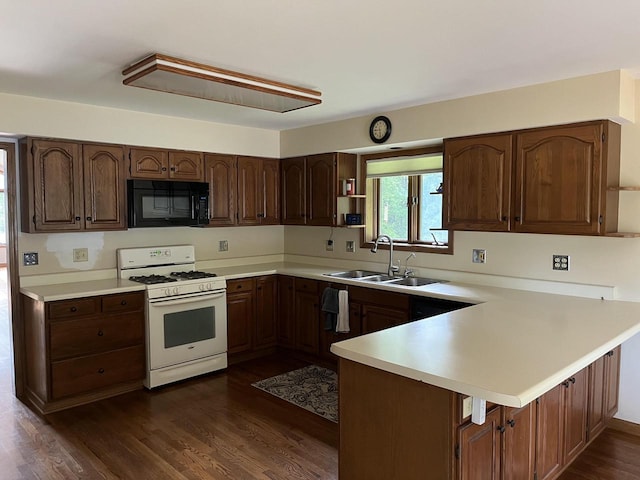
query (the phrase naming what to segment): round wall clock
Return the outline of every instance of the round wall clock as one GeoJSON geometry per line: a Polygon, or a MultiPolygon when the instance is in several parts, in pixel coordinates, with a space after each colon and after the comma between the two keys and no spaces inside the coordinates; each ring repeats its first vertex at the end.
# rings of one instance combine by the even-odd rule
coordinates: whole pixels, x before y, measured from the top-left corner
{"type": "Polygon", "coordinates": [[[385,116],[378,116],[371,121],[369,132],[371,140],[376,143],[382,143],[386,142],[389,138],[391,134],[392,125],[390,120],[385,116]]]}

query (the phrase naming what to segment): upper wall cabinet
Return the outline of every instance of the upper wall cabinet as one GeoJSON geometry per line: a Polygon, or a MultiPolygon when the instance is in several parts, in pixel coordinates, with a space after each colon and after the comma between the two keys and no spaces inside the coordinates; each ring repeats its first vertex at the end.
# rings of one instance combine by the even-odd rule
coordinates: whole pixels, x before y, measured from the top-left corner
{"type": "Polygon", "coordinates": [[[289,158],[282,161],[281,195],[282,199],[282,223],[290,225],[305,225],[338,226],[343,224],[342,213],[350,213],[339,208],[338,202],[339,182],[345,178],[356,178],[357,162],[356,155],[341,153],[326,153],[303,157],[289,158]]]}
{"type": "Polygon", "coordinates": [[[22,231],[30,233],[93,230],[126,230],[126,203],[124,150],[122,146],[112,145],[82,144],[74,142],[28,138],[20,142],[21,153],[22,231]]]}
{"type": "Polygon", "coordinates": [[[273,159],[254,157],[238,157],[233,155],[211,154],[205,154],[205,179],[209,183],[210,193],[210,226],[241,225],[271,225],[280,223],[280,196],[279,192],[280,172],[280,164],[278,159],[273,159]]]}
{"type": "Polygon", "coordinates": [[[565,234],[603,235],[617,231],[618,198],[615,189],[619,183],[620,139],[620,126],[610,121],[596,121],[577,124],[444,140],[444,228],[457,230],[500,231],[565,234]]]}
{"type": "Polygon", "coordinates": [[[167,179],[191,181],[203,181],[204,164],[202,152],[176,151],[137,147],[131,147],[128,149],[130,162],[129,173],[130,178],[151,179],[167,179]]]}

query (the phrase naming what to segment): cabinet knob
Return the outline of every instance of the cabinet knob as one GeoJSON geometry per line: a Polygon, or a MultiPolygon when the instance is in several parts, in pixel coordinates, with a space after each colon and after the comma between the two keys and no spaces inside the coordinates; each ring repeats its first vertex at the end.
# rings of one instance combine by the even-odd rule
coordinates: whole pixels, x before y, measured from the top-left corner
{"type": "Polygon", "coordinates": [[[123,300],[119,303],[123,306],[127,305],[127,301],[125,300],[123,300]]]}
{"type": "Polygon", "coordinates": [[[263,218],[266,216],[262,213],[258,213],[260,214],[257,214],[257,218],[263,218]]]}
{"type": "Polygon", "coordinates": [[[102,330],[99,330],[97,334],[99,337],[102,337],[104,334],[102,330]]]}
{"type": "Polygon", "coordinates": [[[86,219],[86,221],[92,221],[92,217],[91,216],[87,216],[86,219]]]}
{"type": "Polygon", "coordinates": [[[611,357],[615,356],[614,355],[614,351],[613,350],[608,352],[607,351],[606,356],[611,357]]]}
{"type": "Polygon", "coordinates": [[[522,219],[521,218],[520,216],[515,216],[515,221],[518,222],[522,219]]]}
{"type": "Polygon", "coordinates": [[[175,167],[170,167],[170,169],[173,173],[176,169],[175,167]]]}
{"type": "Polygon", "coordinates": [[[569,388],[570,384],[568,380],[563,382],[562,381],[562,385],[566,388],[569,388]]]}
{"type": "Polygon", "coordinates": [[[575,384],[576,380],[575,377],[572,377],[568,380],[573,384],[575,384]]]}
{"type": "Polygon", "coordinates": [[[162,167],[162,171],[166,171],[168,169],[166,167],[162,167]]]}
{"type": "Polygon", "coordinates": [[[516,423],[514,419],[511,419],[507,421],[507,424],[512,428],[514,428],[515,424],[516,423]]]}
{"type": "Polygon", "coordinates": [[[70,308],[71,313],[72,312],[76,312],[77,311],[77,307],[74,306],[70,308]]]}
{"type": "Polygon", "coordinates": [[[104,374],[105,372],[104,368],[99,368],[98,371],[99,374],[104,374]]]}
{"type": "Polygon", "coordinates": [[[81,219],[81,217],[80,216],[76,216],[75,219],[75,221],[80,221],[81,219]]]}
{"type": "Polygon", "coordinates": [[[498,426],[497,429],[500,433],[504,433],[506,429],[505,428],[504,426],[498,426]]]}

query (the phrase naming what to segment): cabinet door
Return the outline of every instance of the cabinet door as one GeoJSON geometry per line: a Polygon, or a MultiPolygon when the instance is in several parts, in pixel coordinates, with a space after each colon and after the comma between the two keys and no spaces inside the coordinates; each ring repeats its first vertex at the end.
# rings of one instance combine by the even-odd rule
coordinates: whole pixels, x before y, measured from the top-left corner
{"type": "Polygon", "coordinates": [[[585,368],[570,378],[564,385],[566,398],[565,403],[564,446],[564,464],[567,464],[574,460],[586,445],[587,439],[588,385],[588,369],[585,368]]]}
{"type": "Polygon", "coordinates": [[[536,445],[537,457],[537,479],[542,480],[553,479],[563,466],[563,431],[565,408],[564,402],[565,396],[565,386],[559,385],[540,397],[537,402],[537,409],[538,429],[536,445]]]}
{"type": "Polygon", "coordinates": [[[605,387],[606,379],[605,360],[606,356],[602,356],[588,367],[589,371],[589,396],[588,419],[588,440],[590,441],[598,435],[605,427],[605,387]]]}
{"type": "Polygon", "coordinates": [[[607,421],[614,416],[618,409],[619,387],[620,369],[621,347],[619,346],[606,355],[605,360],[606,381],[605,386],[605,415],[607,421]]]}
{"type": "Polygon", "coordinates": [[[256,328],[254,345],[256,348],[274,346],[277,342],[278,295],[278,285],[277,278],[273,276],[264,276],[256,279],[256,309],[255,318],[256,328]]]}
{"type": "Polygon", "coordinates": [[[335,223],[336,215],[336,198],[335,159],[334,154],[322,154],[307,157],[306,177],[307,210],[306,225],[323,225],[330,226],[335,223]]]}
{"type": "Polygon", "coordinates": [[[33,217],[29,223],[30,231],[42,232],[69,231],[76,231],[82,229],[84,224],[83,191],[82,192],[83,179],[82,164],[80,154],[80,145],[76,143],[39,140],[33,140],[31,151],[33,162],[33,185],[28,186],[33,189],[34,206],[33,217]]]}
{"type": "Polygon", "coordinates": [[[262,203],[260,200],[262,196],[260,165],[262,161],[258,158],[246,157],[238,157],[238,178],[237,182],[238,200],[238,224],[243,225],[256,225],[260,224],[260,215],[262,211],[262,203]]]}
{"type": "Polygon", "coordinates": [[[531,403],[521,408],[514,408],[504,407],[504,424],[505,429],[503,439],[502,479],[507,480],[530,480],[534,478],[535,462],[536,409],[534,404],[531,403]]]}
{"type": "Polygon", "coordinates": [[[169,179],[184,180],[202,182],[204,177],[203,173],[204,169],[204,166],[202,153],[198,152],[174,151],[169,151],[169,179]]]}
{"type": "Polygon", "coordinates": [[[602,173],[602,124],[591,124],[529,131],[516,135],[516,184],[514,211],[515,219],[513,230],[519,232],[581,234],[596,234],[600,232],[600,216],[604,214],[600,209],[600,197],[606,194],[602,189],[600,184],[602,173]]]}
{"type": "Polygon", "coordinates": [[[510,226],[512,154],[512,135],[489,135],[487,136],[444,140],[444,160],[443,217],[444,228],[462,230],[508,231],[510,226]]]}
{"type": "Polygon", "coordinates": [[[124,148],[120,146],[106,145],[95,145],[85,144],[83,148],[84,204],[85,208],[85,230],[123,230],[127,228],[126,215],[126,205],[124,148]]]}
{"type": "Polygon", "coordinates": [[[130,148],[129,151],[130,170],[129,175],[131,178],[150,179],[164,179],[168,178],[168,168],[169,164],[168,157],[168,152],[165,150],[160,150],[145,148],[130,148]]]}
{"type": "Polygon", "coordinates": [[[381,330],[405,323],[408,321],[408,315],[406,311],[401,311],[390,308],[367,304],[363,304],[361,309],[362,333],[366,334],[381,330]]]}
{"type": "Polygon", "coordinates": [[[295,343],[296,349],[313,354],[319,354],[319,300],[317,292],[306,292],[298,290],[295,294],[295,343]]]}
{"type": "Polygon", "coordinates": [[[288,225],[301,225],[305,224],[306,210],[306,195],[305,191],[306,179],[306,170],[305,165],[306,161],[303,156],[298,158],[291,158],[282,160],[281,167],[282,172],[281,177],[281,189],[280,193],[282,201],[282,223],[288,225]]]}
{"type": "Polygon", "coordinates": [[[251,350],[252,346],[252,326],[255,313],[253,285],[251,280],[228,281],[227,308],[227,330],[228,354],[238,353],[251,350]],[[246,283],[251,286],[245,287],[246,283]]]}
{"type": "Polygon", "coordinates": [[[280,346],[291,347],[295,346],[295,301],[294,278],[286,276],[279,276],[278,280],[279,312],[277,323],[277,331],[278,343],[280,346]]]}
{"type": "Polygon", "coordinates": [[[260,220],[262,225],[280,224],[280,196],[279,192],[280,180],[280,161],[277,159],[262,159],[261,177],[262,179],[261,185],[262,193],[262,208],[260,220]]]}
{"type": "Polygon", "coordinates": [[[487,414],[485,423],[481,425],[470,423],[459,428],[458,433],[459,457],[459,480],[500,480],[501,470],[500,450],[501,440],[500,426],[501,414],[500,408],[495,408],[487,414]]]}
{"type": "Polygon", "coordinates": [[[209,183],[210,213],[210,218],[209,225],[219,226],[234,225],[236,222],[236,168],[237,162],[235,156],[227,155],[207,154],[205,157],[205,181],[209,183]]]}

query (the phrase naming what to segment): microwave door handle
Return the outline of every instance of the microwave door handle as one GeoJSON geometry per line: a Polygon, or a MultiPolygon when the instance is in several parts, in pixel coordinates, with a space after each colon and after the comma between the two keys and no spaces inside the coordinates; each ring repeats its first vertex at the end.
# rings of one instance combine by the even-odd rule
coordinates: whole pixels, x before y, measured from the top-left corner
{"type": "Polygon", "coordinates": [[[158,299],[150,300],[149,303],[154,305],[161,306],[170,306],[179,305],[201,300],[211,300],[220,298],[225,296],[226,292],[216,294],[204,293],[201,295],[191,295],[187,297],[180,298],[158,299]]]}

